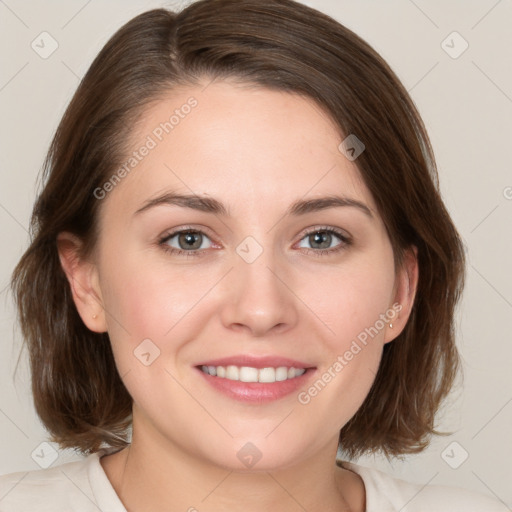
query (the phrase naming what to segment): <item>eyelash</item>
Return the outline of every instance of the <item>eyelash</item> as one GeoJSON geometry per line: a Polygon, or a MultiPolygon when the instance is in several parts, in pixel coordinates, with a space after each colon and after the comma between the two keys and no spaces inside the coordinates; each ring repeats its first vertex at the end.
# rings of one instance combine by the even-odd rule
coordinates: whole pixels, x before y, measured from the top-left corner
{"type": "MultiPolygon", "coordinates": [[[[341,231],[335,228],[325,226],[321,226],[306,232],[302,236],[299,241],[301,241],[308,236],[315,233],[324,233],[333,234],[341,240],[340,244],[333,248],[327,249],[316,249],[302,248],[307,254],[311,254],[316,257],[320,257],[337,253],[345,249],[352,244],[352,239],[341,231]]],[[[180,234],[189,233],[206,235],[209,238],[208,234],[198,229],[190,227],[186,227],[166,234],[158,240],[158,244],[164,251],[173,255],[191,257],[199,257],[204,256],[206,251],[203,249],[197,249],[189,251],[170,247],[167,242],[175,236],[180,234]]]]}

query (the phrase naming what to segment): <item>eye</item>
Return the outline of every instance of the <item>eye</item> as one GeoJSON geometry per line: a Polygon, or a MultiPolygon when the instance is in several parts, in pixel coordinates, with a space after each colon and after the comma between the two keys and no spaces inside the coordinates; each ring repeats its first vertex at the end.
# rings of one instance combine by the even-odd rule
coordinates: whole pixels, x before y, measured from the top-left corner
{"type": "Polygon", "coordinates": [[[351,243],[350,238],[337,229],[324,227],[326,228],[318,228],[313,231],[309,231],[301,240],[299,247],[311,250],[317,254],[332,253],[343,249],[351,243]]]}
{"type": "MultiPolygon", "coordinates": [[[[159,240],[159,244],[165,251],[175,255],[183,255],[188,257],[206,255],[205,249],[209,249],[213,247],[211,239],[203,232],[199,230],[190,228],[186,228],[167,234],[159,240]]],[[[351,237],[336,228],[326,227],[320,227],[305,233],[298,246],[306,251],[305,252],[318,256],[331,254],[344,249],[352,243],[351,237]]]]}
{"type": "Polygon", "coordinates": [[[211,248],[211,241],[207,235],[198,230],[187,229],[174,232],[167,235],[159,241],[159,244],[166,250],[172,253],[180,254],[189,253],[194,254],[198,250],[211,248]]]}

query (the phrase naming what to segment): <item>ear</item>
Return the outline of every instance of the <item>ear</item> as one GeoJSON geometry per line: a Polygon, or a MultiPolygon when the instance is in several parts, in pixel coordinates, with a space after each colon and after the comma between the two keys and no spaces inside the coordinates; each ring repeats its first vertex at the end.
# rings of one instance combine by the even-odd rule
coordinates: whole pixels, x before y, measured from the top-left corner
{"type": "Polygon", "coordinates": [[[60,232],[57,237],[57,247],[61,264],[63,269],[70,284],[73,299],[79,314],[85,324],[91,331],[98,332],[106,332],[107,328],[105,312],[103,305],[103,301],[99,285],[98,272],[96,265],[91,262],[82,260],[79,255],[82,242],[79,238],[72,234],[67,232],[60,232]]]}
{"type": "Polygon", "coordinates": [[[391,304],[389,310],[396,313],[387,325],[384,343],[387,343],[395,339],[403,330],[408,320],[413,307],[416,294],[419,273],[417,255],[417,247],[412,246],[405,251],[402,264],[395,278],[394,296],[391,304]]]}

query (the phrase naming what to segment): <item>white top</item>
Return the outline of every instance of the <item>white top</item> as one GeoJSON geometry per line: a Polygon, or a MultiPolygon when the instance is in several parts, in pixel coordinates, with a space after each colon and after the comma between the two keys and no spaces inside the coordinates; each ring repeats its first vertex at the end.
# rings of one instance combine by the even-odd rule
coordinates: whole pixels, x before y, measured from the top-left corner
{"type": "MultiPolygon", "coordinates": [[[[0,512],[99,512],[127,512],[107,477],[99,461],[105,450],[88,456],[81,461],[68,463],[42,470],[14,473],[0,477],[0,512]]],[[[341,466],[360,475],[366,488],[366,512],[508,512],[508,508],[502,503],[482,494],[455,487],[436,485],[423,486],[394,478],[381,471],[344,461],[341,466]]]]}

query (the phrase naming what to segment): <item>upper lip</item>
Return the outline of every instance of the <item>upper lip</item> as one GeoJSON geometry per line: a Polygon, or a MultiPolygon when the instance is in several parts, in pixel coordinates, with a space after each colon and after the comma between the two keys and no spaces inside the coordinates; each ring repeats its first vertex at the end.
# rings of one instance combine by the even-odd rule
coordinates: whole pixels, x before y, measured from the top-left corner
{"type": "Polygon", "coordinates": [[[236,355],[227,357],[209,360],[200,363],[198,366],[231,366],[260,368],[273,367],[282,367],[307,368],[313,368],[314,366],[308,363],[285,357],[275,356],[262,356],[240,355],[236,355]]]}

